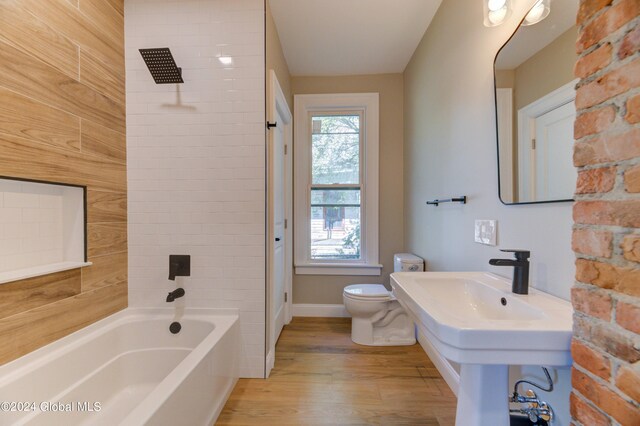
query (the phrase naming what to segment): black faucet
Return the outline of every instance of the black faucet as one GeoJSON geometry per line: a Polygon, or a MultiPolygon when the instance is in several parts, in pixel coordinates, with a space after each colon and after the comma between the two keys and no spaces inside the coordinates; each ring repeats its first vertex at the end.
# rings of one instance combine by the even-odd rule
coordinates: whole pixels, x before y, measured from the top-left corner
{"type": "Polygon", "coordinates": [[[177,276],[190,276],[190,255],[169,255],[169,275],[168,279],[174,281],[177,276]]]}
{"type": "Polygon", "coordinates": [[[177,299],[184,296],[186,291],[182,288],[177,288],[177,289],[173,291],[168,293],[168,295],[166,299],[166,302],[174,302],[176,298],[177,299]]]}
{"type": "Polygon", "coordinates": [[[516,259],[490,259],[489,264],[497,266],[514,266],[514,271],[512,285],[512,292],[517,294],[528,295],[529,277],[529,264],[530,251],[526,250],[501,249],[502,252],[509,252],[514,253],[516,259]]]}

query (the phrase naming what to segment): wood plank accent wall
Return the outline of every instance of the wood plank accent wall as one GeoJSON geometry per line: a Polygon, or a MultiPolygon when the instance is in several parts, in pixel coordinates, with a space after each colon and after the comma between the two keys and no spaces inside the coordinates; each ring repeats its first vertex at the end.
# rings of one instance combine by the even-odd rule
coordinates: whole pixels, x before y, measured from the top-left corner
{"type": "Polygon", "coordinates": [[[0,364],[10,361],[122,309],[127,306],[127,236],[124,37],[124,0],[0,0],[0,175],[84,185],[88,186],[88,251],[91,267],[0,285],[0,364]]]}

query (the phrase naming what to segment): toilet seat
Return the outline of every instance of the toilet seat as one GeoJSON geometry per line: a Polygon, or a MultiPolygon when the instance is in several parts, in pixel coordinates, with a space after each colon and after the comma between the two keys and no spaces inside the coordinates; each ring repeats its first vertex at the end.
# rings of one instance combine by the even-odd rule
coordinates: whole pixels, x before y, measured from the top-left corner
{"type": "Polygon", "coordinates": [[[390,292],[381,284],[357,284],[353,285],[350,285],[344,288],[344,296],[350,299],[356,300],[373,301],[384,301],[393,300],[394,298],[390,292]]]}

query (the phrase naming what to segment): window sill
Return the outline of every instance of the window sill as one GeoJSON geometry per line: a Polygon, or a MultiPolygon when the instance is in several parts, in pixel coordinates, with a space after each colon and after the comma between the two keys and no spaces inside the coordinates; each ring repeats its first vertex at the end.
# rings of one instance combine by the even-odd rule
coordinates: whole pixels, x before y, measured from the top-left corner
{"type": "Polygon", "coordinates": [[[317,263],[312,263],[308,264],[295,264],[295,274],[300,275],[350,275],[373,276],[380,276],[383,265],[379,264],[366,264],[358,263],[354,264],[340,263],[325,263],[321,264],[317,263]]]}

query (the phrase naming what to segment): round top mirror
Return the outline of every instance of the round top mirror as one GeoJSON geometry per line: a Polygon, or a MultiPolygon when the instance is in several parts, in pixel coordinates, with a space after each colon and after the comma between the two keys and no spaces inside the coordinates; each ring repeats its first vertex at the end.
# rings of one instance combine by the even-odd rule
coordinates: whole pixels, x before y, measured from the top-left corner
{"type": "MultiPolygon", "coordinates": [[[[499,197],[504,204],[522,204],[565,201],[572,201],[577,175],[572,159],[573,145],[573,127],[575,119],[575,86],[577,81],[572,73],[577,57],[575,46],[578,31],[575,22],[579,0],[562,0],[551,2],[548,16],[533,25],[525,19],[497,54],[494,65],[498,146],[499,197]]],[[[534,12],[542,0],[535,4],[530,13],[534,12]]]]}

